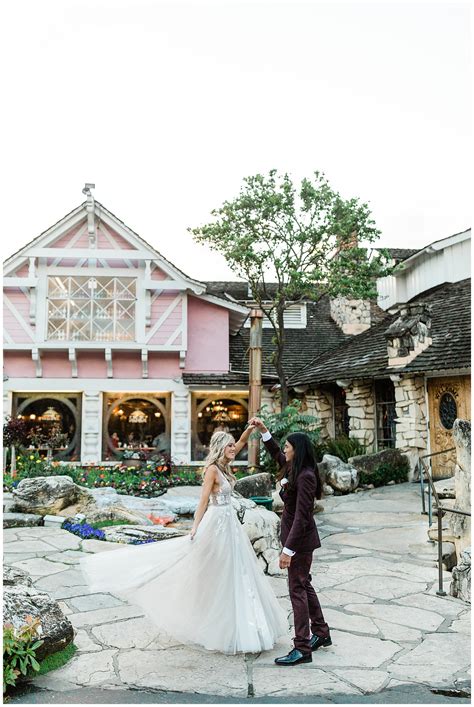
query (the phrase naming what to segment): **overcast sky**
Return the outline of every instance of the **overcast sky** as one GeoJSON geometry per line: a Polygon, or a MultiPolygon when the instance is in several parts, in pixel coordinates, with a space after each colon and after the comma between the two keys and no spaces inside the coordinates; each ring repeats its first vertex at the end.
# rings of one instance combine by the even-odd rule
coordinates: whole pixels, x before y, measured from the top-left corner
{"type": "Polygon", "coordinates": [[[11,0],[6,11],[6,31],[3,41],[5,144],[2,154],[2,254],[6,258],[83,201],[82,188],[85,181],[96,182],[95,197],[186,273],[199,280],[233,277],[222,258],[193,243],[186,229],[206,222],[212,209],[237,195],[243,177],[276,168],[299,178],[317,169],[347,198],[357,196],[369,203],[382,234],[380,246],[420,247],[469,227],[472,187],[469,177],[470,105],[469,4],[453,2],[376,2],[259,1],[62,0],[11,0]]]}

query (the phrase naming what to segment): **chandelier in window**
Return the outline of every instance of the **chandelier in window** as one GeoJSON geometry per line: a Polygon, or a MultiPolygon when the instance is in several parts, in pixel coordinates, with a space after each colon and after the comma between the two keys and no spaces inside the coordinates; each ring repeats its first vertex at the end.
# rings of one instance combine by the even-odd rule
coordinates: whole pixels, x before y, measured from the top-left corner
{"type": "Polygon", "coordinates": [[[143,424],[147,422],[148,418],[148,416],[141,410],[137,409],[132,412],[128,418],[128,422],[134,424],[143,424]]]}
{"type": "Polygon", "coordinates": [[[39,419],[42,421],[51,422],[57,422],[61,421],[61,417],[60,413],[51,406],[47,408],[47,409],[42,415],[39,419]]]}

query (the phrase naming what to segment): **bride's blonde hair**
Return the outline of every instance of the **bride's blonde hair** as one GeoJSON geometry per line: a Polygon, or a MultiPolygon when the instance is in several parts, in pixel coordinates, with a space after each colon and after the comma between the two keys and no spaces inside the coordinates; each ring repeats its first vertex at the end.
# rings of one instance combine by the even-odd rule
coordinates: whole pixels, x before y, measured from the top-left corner
{"type": "Polygon", "coordinates": [[[228,479],[234,482],[236,479],[231,470],[229,462],[224,459],[224,452],[227,445],[234,442],[235,443],[234,437],[230,434],[224,431],[216,431],[212,436],[209,445],[209,451],[204,463],[203,475],[210,466],[214,464],[218,465],[221,470],[228,479]]]}

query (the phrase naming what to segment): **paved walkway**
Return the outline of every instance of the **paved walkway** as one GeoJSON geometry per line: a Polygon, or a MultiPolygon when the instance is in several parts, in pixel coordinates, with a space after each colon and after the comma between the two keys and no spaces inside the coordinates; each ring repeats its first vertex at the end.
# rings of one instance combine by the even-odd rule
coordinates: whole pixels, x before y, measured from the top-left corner
{"type": "MultiPolygon", "coordinates": [[[[75,657],[63,668],[34,680],[36,686],[57,692],[89,688],[116,689],[130,688],[221,696],[225,698],[244,699],[251,695],[264,698],[315,698],[347,697],[350,702],[381,691],[412,686],[448,689],[467,687],[470,677],[470,607],[458,599],[437,596],[436,546],[427,542],[427,516],[421,516],[417,485],[405,484],[324,500],[325,511],[316,518],[324,546],[315,555],[313,580],[332,631],[333,646],[313,653],[313,663],[285,669],[274,666],[273,659],[289,650],[291,633],[274,650],[257,656],[228,656],[191,649],[158,635],[139,609],[109,594],[89,594],[76,564],[83,551],[103,551],[110,545],[94,540],[83,541],[65,531],[47,528],[8,529],[4,533],[6,562],[29,571],[36,586],[56,597],[77,631],[75,657]]],[[[269,579],[283,606],[291,613],[286,578],[269,579]]],[[[447,586],[451,575],[445,573],[447,586]]]]}

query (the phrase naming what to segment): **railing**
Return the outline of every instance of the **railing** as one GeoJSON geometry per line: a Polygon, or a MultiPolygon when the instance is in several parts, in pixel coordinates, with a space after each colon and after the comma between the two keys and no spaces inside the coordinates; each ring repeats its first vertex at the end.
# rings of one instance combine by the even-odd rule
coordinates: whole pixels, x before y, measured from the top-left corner
{"type": "Polygon", "coordinates": [[[422,498],[422,513],[427,514],[426,509],[424,489],[424,473],[426,472],[428,483],[428,507],[429,525],[432,526],[432,497],[434,497],[437,515],[438,539],[438,558],[439,586],[436,592],[437,596],[447,596],[443,588],[443,570],[442,553],[443,535],[442,520],[445,513],[453,513],[470,517],[472,513],[457,509],[444,507],[440,504],[438,495],[432,478],[431,469],[425,462],[427,458],[454,450],[456,448],[451,448],[445,450],[421,457],[419,461],[420,483],[422,498]]]}

